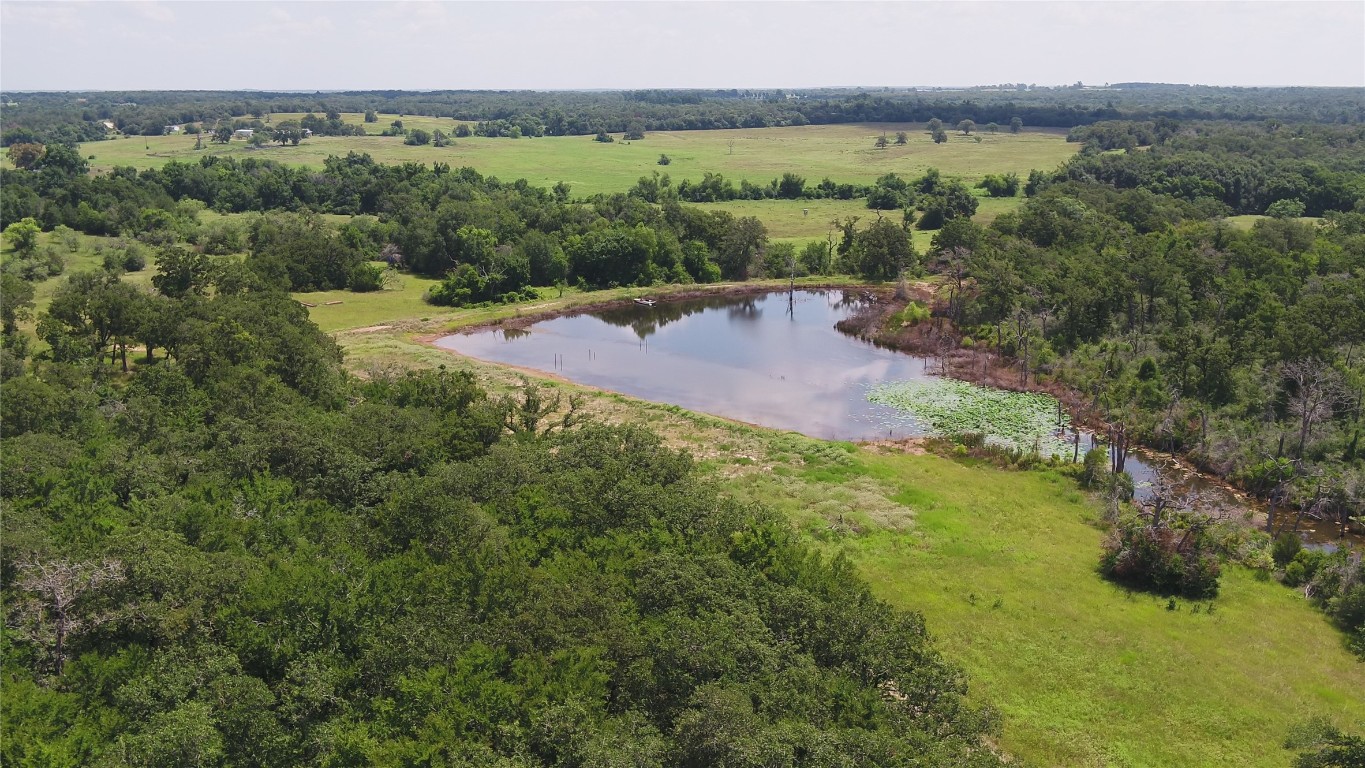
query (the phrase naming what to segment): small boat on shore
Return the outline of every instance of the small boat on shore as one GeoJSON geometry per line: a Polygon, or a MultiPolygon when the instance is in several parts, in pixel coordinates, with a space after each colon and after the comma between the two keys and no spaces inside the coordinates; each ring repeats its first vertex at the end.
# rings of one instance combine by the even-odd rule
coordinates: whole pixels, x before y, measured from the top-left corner
{"type": "Polygon", "coordinates": [[[650,307],[654,306],[656,302],[654,300],[645,298],[633,298],[634,303],[644,306],[650,307]]]}

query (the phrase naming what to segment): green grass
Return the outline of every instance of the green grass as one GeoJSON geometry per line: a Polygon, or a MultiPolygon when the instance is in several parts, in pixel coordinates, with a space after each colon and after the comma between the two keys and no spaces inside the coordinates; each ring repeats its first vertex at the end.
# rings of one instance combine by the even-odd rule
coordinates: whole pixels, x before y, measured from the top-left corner
{"type": "MultiPolygon", "coordinates": [[[[462,121],[448,118],[382,113],[377,114],[377,122],[365,123],[363,119],[363,113],[341,113],[342,122],[363,127],[368,135],[377,135],[388,129],[395,120],[401,120],[406,130],[421,129],[429,131],[441,130],[452,136],[456,126],[462,123],[473,125],[473,121],[462,121]]],[[[270,124],[275,125],[288,120],[300,120],[308,113],[271,113],[270,124]]],[[[325,117],[325,113],[315,112],[316,117],[325,117]]]]}
{"type": "MultiPolygon", "coordinates": [[[[1252,229],[1257,221],[1269,218],[1269,216],[1253,214],[1240,215],[1227,217],[1226,219],[1234,228],[1245,231],[1252,229]]],[[[1296,220],[1303,223],[1316,224],[1324,220],[1319,217],[1301,217],[1296,220]]]]}
{"type": "MultiPolygon", "coordinates": [[[[659,432],[670,445],[690,451],[707,473],[741,501],[761,503],[782,513],[819,549],[848,554],[883,600],[924,614],[942,652],[968,671],[974,697],[1000,708],[1005,722],[1000,748],[1033,764],[1079,766],[1285,766],[1293,757],[1280,746],[1291,725],[1322,714],[1349,731],[1365,730],[1365,666],[1344,649],[1342,636],[1298,593],[1230,567],[1212,613],[1181,600],[1171,612],[1163,599],[1127,592],[1100,579],[1096,571],[1102,533],[1093,524],[1099,506],[1067,479],[1048,472],[1010,472],[936,457],[809,439],[591,389],[545,376],[546,385],[582,394],[589,419],[644,424],[659,432]]],[[[337,335],[352,368],[447,365],[469,369],[493,391],[506,391],[524,372],[453,355],[418,342],[416,336],[514,311],[498,308],[448,314],[416,327],[337,335]]],[[[607,296],[606,292],[565,297],[574,303],[607,296]]]]}
{"type": "MultiPolygon", "coordinates": [[[[1292,726],[1319,714],[1356,733],[1365,728],[1365,666],[1344,649],[1342,636],[1294,590],[1256,579],[1244,568],[1228,568],[1213,609],[1179,600],[1173,612],[1162,598],[1128,592],[1101,579],[1096,572],[1102,534],[1094,525],[1098,505],[1067,479],[1050,472],[1006,472],[993,467],[867,447],[836,461],[746,449],[770,470],[726,476],[723,482],[740,498],[779,509],[821,549],[847,554],[883,600],[922,613],[942,652],[967,670],[974,699],[996,706],[1005,717],[1001,748],[1037,766],[1286,766],[1292,757],[1280,745],[1292,726]]],[[[767,444],[802,439],[791,436],[769,436],[767,444]]]]}
{"type": "MultiPolygon", "coordinates": [[[[73,253],[63,246],[51,232],[40,233],[38,249],[40,254],[51,244],[63,258],[66,265],[62,274],[32,283],[34,290],[34,305],[27,320],[19,322],[20,328],[33,336],[39,312],[45,311],[58,287],[64,284],[69,276],[74,273],[96,271],[103,268],[103,257],[94,252],[95,244],[113,242],[116,238],[93,236],[80,234],[81,247],[73,253]]],[[[143,270],[123,274],[122,279],[135,285],[150,288],[152,278],[156,273],[155,248],[145,248],[147,263],[143,270]]],[[[18,256],[7,240],[0,247],[0,263],[18,256]]],[[[44,350],[46,345],[39,343],[34,352],[44,350]]]]}
{"type": "Polygon", "coordinates": [[[876,531],[845,546],[883,599],[923,612],[944,651],[967,669],[976,693],[1005,713],[1005,748],[1043,765],[1148,766],[1284,766],[1289,758],[1278,746],[1291,726],[1311,715],[1324,715],[1353,730],[1365,723],[1365,666],[1344,650],[1342,637],[1293,590],[1258,580],[1242,568],[1228,568],[1214,612],[1182,600],[1172,612],[1164,599],[1126,592],[1095,575],[1101,534],[1090,524],[1096,506],[1063,478],[1043,473],[1014,473],[959,464],[933,456],[864,456],[868,471],[887,478],[897,493],[910,494],[915,526],[911,532],[876,531]]]}
{"type": "MultiPolygon", "coordinates": [[[[889,171],[914,178],[930,167],[973,184],[988,173],[1015,172],[1025,176],[1031,168],[1052,169],[1073,155],[1079,145],[1066,143],[1062,131],[1027,131],[1021,134],[981,134],[981,141],[955,133],[946,144],[935,146],[919,125],[862,124],[703,131],[653,132],[640,141],[601,144],[586,136],[504,139],[469,137],[443,148],[404,145],[401,137],[313,137],[296,146],[253,149],[241,141],[194,150],[194,136],[126,137],[80,145],[82,156],[93,156],[92,167],[103,170],[114,166],[157,167],[171,159],[190,160],[206,154],[269,158],[293,165],[320,168],[326,156],[366,151],[381,163],[444,161],[454,167],[469,166],[506,180],[525,178],[534,185],[549,186],[560,181],[568,182],[577,196],[626,190],[640,177],[659,170],[675,180],[700,179],[705,171],[720,173],[738,183],[742,178],[763,184],[787,171],[800,174],[812,185],[827,176],[838,182],[868,183],[889,171]],[[909,144],[878,150],[872,146],[877,135],[909,130],[909,144]],[[673,160],[667,167],[656,165],[661,152],[673,160]]],[[[403,118],[405,125],[428,127],[422,118],[403,118]]],[[[389,115],[373,126],[387,127],[389,115]]],[[[427,119],[453,126],[456,121],[427,119]]]]}

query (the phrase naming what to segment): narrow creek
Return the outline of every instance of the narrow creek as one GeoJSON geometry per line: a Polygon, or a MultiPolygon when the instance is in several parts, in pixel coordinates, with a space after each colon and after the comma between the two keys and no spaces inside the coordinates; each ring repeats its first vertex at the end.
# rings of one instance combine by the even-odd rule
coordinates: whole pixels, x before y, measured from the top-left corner
{"type": "MultiPolygon", "coordinates": [[[[582,384],[728,418],[824,439],[859,441],[916,437],[930,434],[930,426],[902,410],[867,399],[874,386],[891,381],[930,382],[938,378],[933,359],[883,348],[836,330],[835,324],[866,306],[855,292],[805,290],[754,295],[716,295],[691,299],[629,304],[611,309],[547,318],[523,327],[484,328],[439,338],[435,345],[468,357],[551,373],[582,384]]],[[[1169,458],[1138,449],[1131,452],[1124,466],[1133,477],[1139,500],[1145,497],[1156,478],[1164,478],[1181,493],[1197,493],[1202,506],[1216,507],[1232,514],[1258,513],[1257,502],[1169,458]]],[[[1305,531],[1305,539],[1326,545],[1335,540],[1334,530],[1305,531]]],[[[1098,442],[1094,436],[1081,430],[1081,453],[1098,442]]]]}

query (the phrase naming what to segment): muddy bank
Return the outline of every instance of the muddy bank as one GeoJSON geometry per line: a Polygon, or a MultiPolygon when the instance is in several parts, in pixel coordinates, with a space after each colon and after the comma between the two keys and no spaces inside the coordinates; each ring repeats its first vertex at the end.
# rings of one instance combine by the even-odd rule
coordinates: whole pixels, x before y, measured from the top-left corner
{"type": "MultiPolygon", "coordinates": [[[[916,324],[896,324],[893,318],[913,299],[933,308],[937,298],[931,285],[919,283],[909,287],[908,295],[896,296],[888,289],[880,292],[881,299],[838,324],[839,330],[871,343],[915,355],[934,358],[937,373],[977,384],[1013,391],[1042,393],[1055,397],[1070,415],[1072,424],[1102,437],[1109,433],[1110,425],[1092,399],[1068,384],[1022,375],[1016,362],[986,348],[963,347],[961,335],[949,318],[936,315],[916,324]]],[[[1180,485],[1201,485],[1218,491],[1250,513],[1249,523],[1263,529],[1266,523],[1266,501],[1236,486],[1212,468],[1200,465],[1187,454],[1175,455],[1154,446],[1133,442],[1129,455],[1165,472],[1180,485]]],[[[1292,510],[1280,509],[1280,515],[1301,518],[1297,531],[1311,541],[1320,543],[1346,541],[1360,544],[1359,530],[1350,530],[1340,538],[1337,522],[1304,516],[1292,510]]],[[[1212,510],[1216,512],[1222,505],[1215,503],[1212,510]]]]}
{"type": "Polygon", "coordinates": [[[840,331],[877,345],[919,356],[934,358],[935,372],[954,378],[1009,391],[1043,393],[1055,397],[1070,414],[1072,423],[1100,434],[1107,433],[1108,425],[1101,413],[1089,404],[1083,394],[1059,382],[1039,381],[1033,376],[1022,377],[1018,368],[1013,362],[987,349],[963,347],[961,335],[947,318],[935,316],[919,323],[890,327],[890,318],[905,309],[911,299],[933,307],[935,297],[932,287],[924,282],[908,286],[909,295],[898,298],[890,288],[877,291],[880,299],[837,325],[840,331]]]}

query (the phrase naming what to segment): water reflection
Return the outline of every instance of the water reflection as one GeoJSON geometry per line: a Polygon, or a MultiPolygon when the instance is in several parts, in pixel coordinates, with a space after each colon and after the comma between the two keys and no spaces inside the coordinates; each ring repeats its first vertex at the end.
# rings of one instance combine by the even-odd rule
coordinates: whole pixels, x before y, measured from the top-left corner
{"type": "Polygon", "coordinates": [[[656,333],[663,327],[709,310],[724,309],[736,320],[758,319],[761,311],[757,309],[758,297],[735,297],[713,296],[674,302],[659,302],[651,306],[633,304],[592,313],[596,317],[613,326],[630,329],[642,340],[656,333]]]}
{"type": "Polygon", "coordinates": [[[437,344],[473,357],[554,372],[576,381],[646,399],[828,439],[864,439],[921,435],[925,429],[907,414],[865,399],[869,386],[887,380],[925,378],[925,359],[878,348],[839,333],[833,326],[861,306],[858,297],[841,292],[800,291],[752,296],[715,296],[646,306],[630,305],[611,310],[543,321],[518,334],[496,331],[446,337],[437,344]]]}

